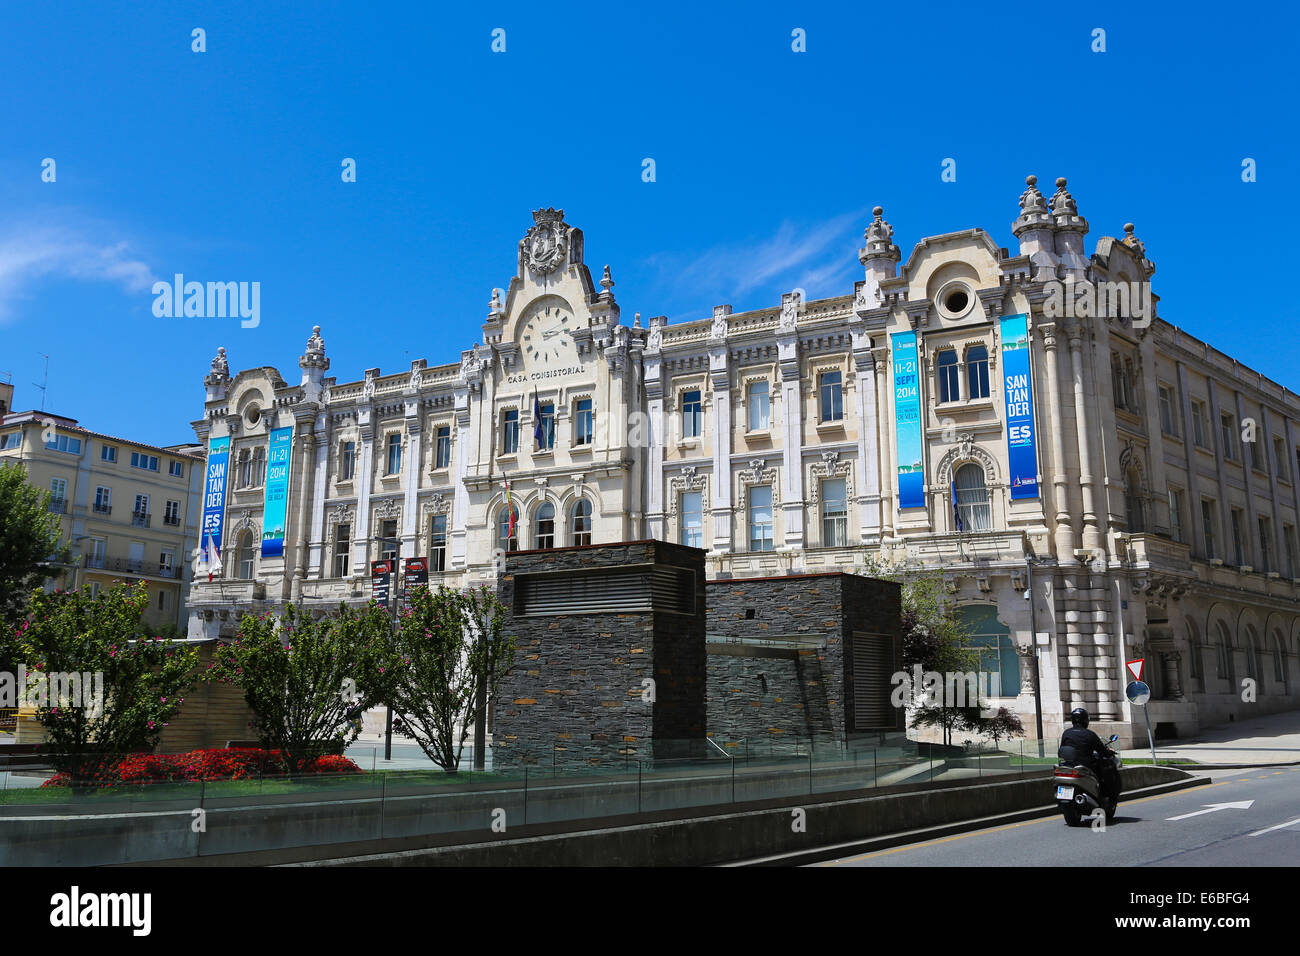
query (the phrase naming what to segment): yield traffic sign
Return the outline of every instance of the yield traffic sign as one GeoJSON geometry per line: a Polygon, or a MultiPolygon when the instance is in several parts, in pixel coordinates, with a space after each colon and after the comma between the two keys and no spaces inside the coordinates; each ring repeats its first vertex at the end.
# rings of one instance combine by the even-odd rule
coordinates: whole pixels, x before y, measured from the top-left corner
{"type": "Polygon", "coordinates": [[[1134,681],[1141,681],[1144,667],[1144,658],[1126,661],[1126,668],[1131,672],[1134,681]]]}

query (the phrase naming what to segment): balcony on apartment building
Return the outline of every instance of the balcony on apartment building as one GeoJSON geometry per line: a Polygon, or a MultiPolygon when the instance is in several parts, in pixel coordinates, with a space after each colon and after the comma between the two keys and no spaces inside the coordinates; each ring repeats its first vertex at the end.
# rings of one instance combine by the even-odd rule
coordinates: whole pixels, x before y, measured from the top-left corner
{"type": "Polygon", "coordinates": [[[67,499],[62,497],[56,498],[51,497],[48,503],[47,510],[52,513],[59,514],[67,514],[67,499]]]}
{"type": "Polygon", "coordinates": [[[157,578],[176,579],[181,578],[181,567],[175,564],[167,565],[157,562],[110,557],[90,554],[83,556],[82,565],[87,569],[157,578]]]}
{"type": "Polygon", "coordinates": [[[132,525],[139,527],[150,527],[151,514],[134,510],[132,514],[132,525]]]}

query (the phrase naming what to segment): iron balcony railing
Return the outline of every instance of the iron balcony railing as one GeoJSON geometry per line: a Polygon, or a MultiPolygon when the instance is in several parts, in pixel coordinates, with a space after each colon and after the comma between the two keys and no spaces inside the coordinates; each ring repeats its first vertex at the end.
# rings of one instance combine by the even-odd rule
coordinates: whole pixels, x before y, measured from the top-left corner
{"type": "Polygon", "coordinates": [[[164,524],[174,526],[179,526],[180,522],[180,518],[179,515],[164,515],[164,524]]]}
{"type": "Polygon", "coordinates": [[[92,555],[84,555],[83,564],[86,568],[172,579],[180,578],[180,565],[164,565],[160,563],[92,555]]]}
{"type": "Polygon", "coordinates": [[[146,527],[150,526],[151,514],[137,511],[132,513],[132,524],[135,526],[146,527]]]}
{"type": "Polygon", "coordinates": [[[48,511],[57,514],[64,514],[67,510],[66,499],[61,497],[59,498],[50,498],[48,505],[48,511]]]}
{"type": "Polygon", "coordinates": [[[96,502],[93,506],[93,512],[101,514],[111,514],[112,509],[110,504],[103,504],[96,502]]]}

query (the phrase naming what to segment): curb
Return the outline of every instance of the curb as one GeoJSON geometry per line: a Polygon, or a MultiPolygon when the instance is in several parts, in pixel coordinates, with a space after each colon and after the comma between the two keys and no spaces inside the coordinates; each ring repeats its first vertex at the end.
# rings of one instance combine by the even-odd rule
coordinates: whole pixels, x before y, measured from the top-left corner
{"type": "MultiPolygon", "coordinates": [[[[1060,811],[1054,806],[1038,807],[931,827],[905,831],[851,842],[819,847],[801,851],[721,864],[724,867],[781,867],[800,866],[893,847],[1013,823],[1057,815],[1060,811]]],[[[1124,801],[1159,795],[1211,784],[1209,778],[1191,778],[1125,792],[1124,801]]]]}

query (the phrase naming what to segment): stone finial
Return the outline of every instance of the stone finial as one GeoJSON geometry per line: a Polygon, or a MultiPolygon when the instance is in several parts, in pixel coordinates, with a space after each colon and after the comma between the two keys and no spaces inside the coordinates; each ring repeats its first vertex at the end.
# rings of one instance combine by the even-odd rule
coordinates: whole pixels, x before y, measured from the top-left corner
{"type": "Polygon", "coordinates": [[[1028,239],[1032,245],[1036,238],[1043,242],[1051,241],[1049,237],[1029,235],[1033,230],[1052,229],[1054,221],[1048,209],[1047,202],[1038,187],[1036,175],[1030,175],[1026,177],[1026,188],[1019,198],[1020,214],[1012,225],[1013,234],[1019,238],[1028,239]]]}
{"type": "Polygon", "coordinates": [[[633,328],[637,329],[641,329],[641,314],[638,312],[634,312],[634,323],[633,328]]]}
{"type": "Polygon", "coordinates": [[[324,341],[320,334],[320,326],[313,326],[312,333],[308,340],[304,354],[300,357],[299,364],[302,369],[315,368],[325,370],[329,368],[330,362],[326,355],[324,341]]]}
{"type": "Polygon", "coordinates": [[[229,378],[229,364],[226,355],[226,349],[223,347],[219,347],[216,354],[211,363],[211,367],[210,371],[213,376],[218,376],[224,378],[229,378]]]}
{"type": "Polygon", "coordinates": [[[1143,242],[1134,234],[1135,226],[1132,222],[1124,224],[1125,237],[1124,235],[1123,243],[1131,248],[1141,257],[1145,258],[1145,247],[1143,242]]]}
{"type": "Polygon", "coordinates": [[[865,248],[860,251],[860,260],[864,265],[869,261],[877,259],[885,259],[897,262],[901,257],[898,247],[892,243],[893,226],[883,219],[883,207],[877,205],[872,211],[874,218],[864,232],[865,248]]]}
{"type": "Polygon", "coordinates": [[[1057,192],[1052,196],[1051,205],[1053,215],[1058,218],[1065,216],[1074,217],[1078,215],[1076,203],[1066,188],[1067,182],[1066,177],[1060,177],[1056,179],[1057,192]]]}
{"type": "Polygon", "coordinates": [[[495,318],[501,315],[504,311],[501,299],[501,289],[497,288],[493,288],[490,304],[490,310],[489,314],[491,318],[495,318]]]}
{"type": "Polygon", "coordinates": [[[607,263],[603,269],[603,275],[600,284],[607,294],[610,292],[616,283],[612,279],[610,267],[607,263]]]}
{"type": "Polygon", "coordinates": [[[1019,204],[1023,215],[1031,215],[1046,212],[1046,203],[1041,191],[1036,187],[1037,179],[1036,175],[1028,175],[1026,179],[1026,189],[1020,197],[1019,204]]]}

